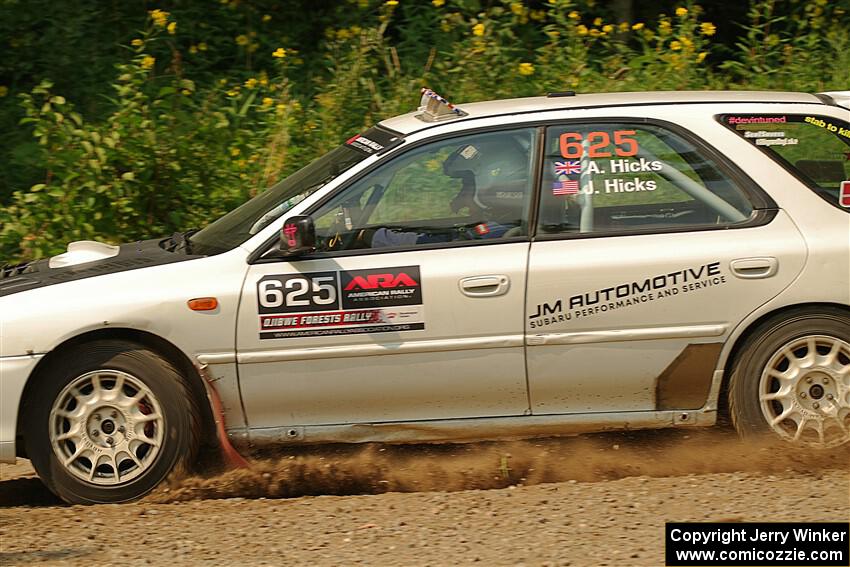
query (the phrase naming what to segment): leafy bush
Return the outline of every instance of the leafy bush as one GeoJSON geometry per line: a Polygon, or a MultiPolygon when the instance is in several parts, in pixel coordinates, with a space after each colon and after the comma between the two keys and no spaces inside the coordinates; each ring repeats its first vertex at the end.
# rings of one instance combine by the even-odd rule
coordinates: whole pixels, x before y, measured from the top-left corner
{"type": "MultiPolygon", "coordinates": [[[[754,0],[742,35],[732,48],[713,43],[719,24],[704,21],[702,8],[689,2],[648,22],[606,21],[585,4],[556,0],[531,5],[501,0],[483,7],[473,0],[410,2],[350,1],[339,27],[330,28],[308,58],[265,27],[271,14],[240,19],[246,29],[227,44],[197,15],[189,24],[160,9],[150,11],[144,30],[133,37],[112,77],[105,113],[82,113],[46,80],[19,97],[23,126],[31,132],[34,142],[25,147],[37,184],[16,190],[0,214],[0,258],[38,258],[61,251],[69,240],[128,241],[201,226],[368,125],[414,108],[420,86],[432,86],[457,102],[544,93],[551,90],[603,91],[717,88],[746,88],[811,91],[850,88],[849,2],[754,0]]],[[[238,0],[220,2],[227,10],[241,10],[238,0]]]]}

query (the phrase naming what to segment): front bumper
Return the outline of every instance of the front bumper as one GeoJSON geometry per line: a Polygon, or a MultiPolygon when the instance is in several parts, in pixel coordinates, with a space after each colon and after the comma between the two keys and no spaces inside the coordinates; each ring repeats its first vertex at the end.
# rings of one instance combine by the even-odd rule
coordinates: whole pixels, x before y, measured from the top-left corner
{"type": "Polygon", "coordinates": [[[18,410],[23,392],[28,379],[39,361],[44,355],[39,354],[8,357],[0,357],[0,462],[14,463],[16,459],[16,449],[15,445],[17,429],[18,410]]]}

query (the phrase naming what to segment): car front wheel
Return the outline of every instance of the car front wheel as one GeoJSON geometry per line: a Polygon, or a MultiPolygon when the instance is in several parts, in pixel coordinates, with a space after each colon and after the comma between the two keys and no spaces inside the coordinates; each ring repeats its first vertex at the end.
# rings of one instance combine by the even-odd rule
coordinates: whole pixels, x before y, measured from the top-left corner
{"type": "Polygon", "coordinates": [[[769,434],[788,441],[819,447],[835,447],[850,441],[850,317],[844,311],[826,309],[821,312],[801,312],[770,321],[748,339],[736,359],[729,389],[729,408],[735,428],[745,437],[769,434]]]}
{"type": "Polygon", "coordinates": [[[122,341],[100,341],[81,346],[65,360],[53,361],[28,407],[25,432],[27,452],[39,476],[52,491],[67,502],[84,504],[127,501],[138,498],[149,492],[173,472],[183,470],[191,463],[197,451],[199,435],[198,411],[185,379],[170,362],[145,347],[122,341]]]}

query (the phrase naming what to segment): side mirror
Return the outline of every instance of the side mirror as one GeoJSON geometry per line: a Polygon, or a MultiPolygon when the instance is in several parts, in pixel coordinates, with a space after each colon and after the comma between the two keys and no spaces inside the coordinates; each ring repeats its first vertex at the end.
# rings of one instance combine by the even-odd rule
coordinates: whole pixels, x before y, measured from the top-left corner
{"type": "Polygon", "coordinates": [[[281,231],[279,247],[284,256],[299,256],[313,252],[316,248],[316,239],[314,223],[312,217],[305,215],[297,215],[288,218],[285,222],[281,231]]]}

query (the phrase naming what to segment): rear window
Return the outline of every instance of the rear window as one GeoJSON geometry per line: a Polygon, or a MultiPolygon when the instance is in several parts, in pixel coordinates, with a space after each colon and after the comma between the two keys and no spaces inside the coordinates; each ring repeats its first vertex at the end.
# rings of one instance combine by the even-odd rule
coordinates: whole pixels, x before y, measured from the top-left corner
{"type": "Polygon", "coordinates": [[[721,122],[773,158],[824,199],[837,207],[850,211],[850,123],[835,118],[813,115],[766,114],[762,115],[725,115],[720,117],[721,122]]]}

